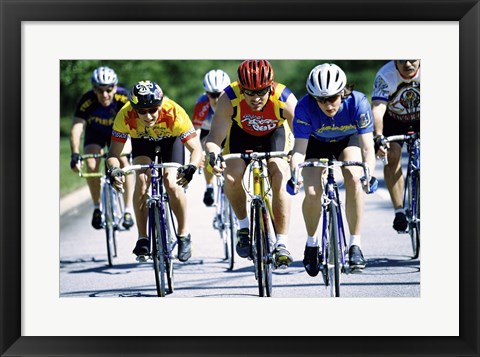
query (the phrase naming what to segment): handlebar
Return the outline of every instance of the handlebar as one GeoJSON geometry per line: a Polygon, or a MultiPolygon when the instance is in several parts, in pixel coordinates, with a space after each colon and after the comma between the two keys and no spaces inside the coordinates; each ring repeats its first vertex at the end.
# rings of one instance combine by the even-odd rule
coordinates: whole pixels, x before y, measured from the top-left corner
{"type": "Polygon", "coordinates": [[[121,169],[124,173],[125,174],[126,174],[133,171],[137,171],[141,170],[154,168],[158,169],[163,168],[178,168],[184,166],[180,164],[173,162],[169,162],[165,163],[158,163],[151,165],[153,164],[139,164],[127,166],[121,169]]]}
{"type": "MultiPolygon", "coordinates": [[[[406,142],[412,141],[416,141],[414,140],[420,139],[420,133],[418,132],[408,132],[410,133],[389,136],[384,138],[386,142],[387,143],[391,142],[408,141],[406,142]]],[[[388,165],[388,159],[387,152],[388,148],[384,145],[385,155],[383,161],[384,165],[388,165]]]]}
{"type": "Polygon", "coordinates": [[[386,137],[387,142],[404,141],[415,140],[420,138],[420,133],[417,132],[413,132],[411,133],[399,135],[394,135],[386,137]]]}
{"type": "MultiPolygon", "coordinates": [[[[79,160],[81,161],[92,158],[96,159],[101,158],[105,159],[108,157],[108,153],[98,154],[100,153],[94,153],[92,154],[86,154],[80,155],[79,160]]],[[[84,173],[81,171],[79,171],[78,174],[79,177],[87,178],[102,177],[106,174],[104,173],[98,172],[84,173]]],[[[123,154],[120,156],[128,156],[131,154],[129,153],[125,153],[127,154],[123,154]]]]}
{"type": "Polygon", "coordinates": [[[289,153],[284,151],[262,152],[246,151],[242,153],[238,153],[228,154],[222,156],[225,161],[226,161],[230,159],[238,159],[236,158],[247,159],[259,160],[263,159],[278,158],[288,157],[289,153]]]}
{"type": "Polygon", "coordinates": [[[339,167],[354,166],[358,166],[363,168],[364,175],[366,182],[367,188],[367,192],[370,191],[370,171],[368,166],[365,162],[355,161],[343,161],[331,160],[324,158],[315,160],[302,162],[303,163],[298,164],[294,171],[293,177],[295,186],[298,184],[300,175],[299,174],[302,169],[306,167],[315,167],[332,168],[336,166],[339,167]]]}

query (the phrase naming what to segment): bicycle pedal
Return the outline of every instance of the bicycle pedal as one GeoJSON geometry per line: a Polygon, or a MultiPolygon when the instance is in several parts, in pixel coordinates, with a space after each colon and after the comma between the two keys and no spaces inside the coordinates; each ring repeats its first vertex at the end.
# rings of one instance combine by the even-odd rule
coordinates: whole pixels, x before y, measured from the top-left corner
{"type": "Polygon", "coordinates": [[[281,264],[276,265],[278,264],[275,264],[276,268],[282,270],[286,270],[288,268],[288,264],[286,263],[279,263],[281,264]]]}

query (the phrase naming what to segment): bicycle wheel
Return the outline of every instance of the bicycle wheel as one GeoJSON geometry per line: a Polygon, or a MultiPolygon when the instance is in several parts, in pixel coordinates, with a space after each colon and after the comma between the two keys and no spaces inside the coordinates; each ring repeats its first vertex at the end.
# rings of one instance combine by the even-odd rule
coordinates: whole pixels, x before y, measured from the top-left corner
{"type": "Polygon", "coordinates": [[[411,213],[409,219],[409,231],[411,239],[413,255],[413,259],[417,259],[419,257],[420,247],[420,179],[418,171],[414,171],[409,181],[411,186],[409,192],[411,202],[410,207],[411,213]]]}
{"type": "Polygon", "coordinates": [[[328,271],[330,286],[330,292],[332,297],[340,297],[340,273],[341,267],[339,253],[339,241],[338,218],[338,212],[335,200],[330,201],[329,212],[328,211],[329,216],[328,218],[329,230],[329,250],[328,271]]]}
{"type": "Polygon", "coordinates": [[[225,196],[224,199],[224,206],[223,215],[222,219],[225,225],[224,233],[223,237],[224,245],[225,255],[228,265],[228,270],[233,270],[234,266],[234,244],[236,237],[236,218],[232,208],[229,203],[225,196]]]}
{"type": "Polygon", "coordinates": [[[116,257],[116,232],[114,226],[114,216],[113,205],[114,189],[106,183],[103,185],[102,194],[103,211],[104,219],[104,226],[106,235],[106,239],[108,262],[108,266],[113,266],[113,258],[116,257]]]}
{"type": "Polygon", "coordinates": [[[262,236],[263,254],[262,258],[264,263],[264,275],[265,289],[267,297],[272,297],[272,281],[273,261],[270,240],[270,217],[266,208],[262,205],[262,221],[261,225],[262,229],[262,236]]]}
{"type": "Polygon", "coordinates": [[[166,201],[164,206],[165,212],[164,216],[165,218],[165,232],[166,236],[165,243],[166,241],[165,260],[166,276],[167,280],[168,290],[169,294],[173,293],[174,289],[174,274],[173,257],[172,252],[174,248],[176,241],[176,237],[172,229],[173,225],[172,217],[168,201],[166,201]]]}
{"type": "Polygon", "coordinates": [[[264,272],[264,262],[263,258],[264,254],[264,243],[262,225],[262,214],[261,205],[260,201],[256,200],[253,204],[253,212],[252,221],[254,226],[252,231],[253,233],[253,238],[252,247],[255,247],[253,257],[255,269],[259,292],[260,297],[265,297],[264,272]]]}
{"type": "Polygon", "coordinates": [[[413,259],[418,258],[418,249],[419,247],[418,242],[419,238],[415,213],[416,213],[416,181],[415,183],[416,178],[415,171],[407,173],[406,184],[406,202],[404,206],[406,209],[405,211],[408,223],[408,232],[410,237],[412,248],[413,259]]]}
{"type": "Polygon", "coordinates": [[[153,202],[149,212],[150,238],[152,243],[152,253],[154,265],[155,276],[157,295],[160,297],[165,297],[166,291],[166,271],[164,250],[163,248],[161,231],[160,218],[160,209],[157,202],[153,202]]]}

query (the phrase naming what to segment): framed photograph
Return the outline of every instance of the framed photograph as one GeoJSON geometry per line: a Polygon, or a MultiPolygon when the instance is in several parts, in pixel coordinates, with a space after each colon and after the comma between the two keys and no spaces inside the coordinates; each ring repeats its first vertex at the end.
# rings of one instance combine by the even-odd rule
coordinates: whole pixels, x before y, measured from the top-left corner
{"type": "Polygon", "coordinates": [[[146,355],[173,356],[262,356],[272,354],[283,356],[367,356],[371,355],[412,356],[432,355],[479,356],[478,265],[479,255],[478,230],[479,52],[480,5],[477,1],[432,0],[428,2],[402,1],[336,2],[332,0],[273,2],[262,0],[169,2],[161,0],[129,2],[108,1],[18,2],[0,0],[2,11],[1,43],[0,152],[1,226],[0,245],[0,356],[63,355],[67,356],[146,355]],[[58,295],[58,228],[52,222],[58,222],[58,170],[59,62],[65,59],[157,59],[238,58],[264,54],[267,58],[286,59],[338,58],[375,59],[407,58],[412,53],[424,56],[425,94],[426,111],[432,108],[431,123],[425,123],[427,142],[436,144],[422,151],[429,177],[430,204],[421,207],[431,221],[425,237],[426,260],[422,260],[422,296],[416,300],[348,299],[328,305],[338,309],[341,329],[331,330],[332,324],[318,313],[325,299],[257,299],[254,304],[236,300],[228,304],[214,299],[187,299],[173,303],[171,299],[130,299],[127,305],[107,299],[60,299],[58,295]],[[156,318],[136,319],[133,311],[146,311],[156,318]],[[218,32],[220,40],[211,46],[209,35],[218,32]],[[29,274],[36,271],[34,283],[29,274]]]}

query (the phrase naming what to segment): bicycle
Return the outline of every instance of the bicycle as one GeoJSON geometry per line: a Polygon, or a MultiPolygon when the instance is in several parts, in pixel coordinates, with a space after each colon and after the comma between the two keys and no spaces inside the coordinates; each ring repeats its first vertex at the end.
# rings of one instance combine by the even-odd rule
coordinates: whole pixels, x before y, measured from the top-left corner
{"type": "Polygon", "coordinates": [[[157,149],[155,160],[148,164],[140,164],[128,166],[121,170],[126,174],[133,171],[146,170],[151,170],[150,181],[150,192],[147,199],[148,215],[148,238],[151,249],[149,256],[140,256],[136,258],[140,262],[145,262],[149,259],[153,259],[157,294],[159,297],[163,297],[174,292],[174,271],[173,262],[175,258],[173,252],[177,244],[175,220],[169,202],[169,197],[164,187],[163,180],[163,168],[178,168],[183,165],[174,162],[164,163],[158,163],[158,151],[157,149]]]}
{"type": "Polygon", "coordinates": [[[102,154],[85,154],[80,156],[81,161],[91,158],[100,159],[104,159],[104,173],[99,172],[87,173],[79,171],[79,176],[85,178],[90,178],[99,177],[101,180],[101,196],[100,209],[102,213],[102,226],[105,230],[106,236],[108,263],[109,266],[113,266],[113,259],[117,257],[117,249],[116,232],[127,230],[122,226],[125,210],[124,200],[122,195],[114,189],[106,175],[107,169],[106,163],[107,153],[102,154]]]}
{"type": "Polygon", "coordinates": [[[351,161],[339,161],[332,159],[322,159],[306,161],[299,164],[295,169],[294,176],[294,185],[297,186],[300,176],[300,171],[307,167],[312,167],[327,168],[326,175],[322,175],[324,187],[321,199],[322,211],[322,239],[319,263],[326,289],[330,287],[330,297],[340,297],[340,274],[343,273],[347,274],[354,271],[349,267],[348,258],[348,249],[347,245],[343,219],[342,205],[339,194],[339,187],[335,179],[334,171],[334,167],[358,166],[363,168],[364,176],[367,187],[367,191],[369,191],[370,177],[368,166],[363,162],[351,161]]]}
{"type": "Polygon", "coordinates": [[[250,242],[251,254],[249,259],[253,260],[255,275],[258,285],[260,297],[272,297],[272,271],[278,268],[275,263],[273,255],[273,243],[275,235],[275,229],[274,218],[270,198],[270,189],[268,177],[268,173],[266,169],[266,161],[271,158],[280,158],[287,157],[289,153],[280,151],[270,152],[260,152],[246,151],[242,153],[228,154],[223,156],[224,161],[237,158],[251,160],[247,167],[249,171],[248,175],[243,176],[251,178],[253,193],[242,180],[244,188],[250,199],[250,230],[251,238],[250,242]]]}
{"type": "Polygon", "coordinates": [[[221,240],[222,240],[224,249],[225,256],[224,260],[226,260],[228,264],[228,270],[233,270],[234,266],[234,245],[239,224],[235,214],[224,192],[224,176],[220,176],[216,178],[217,188],[217,192],[214,205],[215,209],[215,215],[213,221],[213,228],[219,231],[221,240]]]}
{"type": "Polygon", "coordinates": [[[385,137],[385,142],[405,142],[407,147],[408,158],[403,196],[403,205],[405,209],[405,214],[407,218],[408,226],[406,232],[398,232],[400,233],[404,233],[408,232],[411,240],[413,255],[413,259],[418,259],[420,252],[420,133],[409,132],[405,135],[396,135],[385,137]]]}

